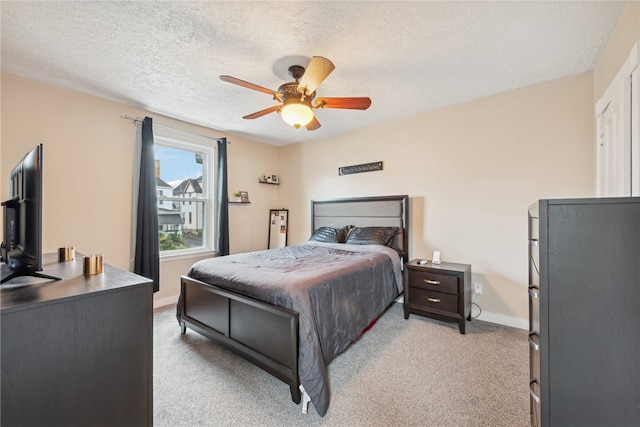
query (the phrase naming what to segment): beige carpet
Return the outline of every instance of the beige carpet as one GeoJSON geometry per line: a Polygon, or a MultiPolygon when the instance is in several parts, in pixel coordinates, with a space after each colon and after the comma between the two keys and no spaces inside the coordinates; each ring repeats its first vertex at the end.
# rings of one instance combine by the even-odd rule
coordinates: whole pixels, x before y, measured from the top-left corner
{"type": "Polygon", "coordinates": [[[467,335],[459,334],[457,325],[440,322],[414,315],[405,321],[400,304],[394,304],[380,319],[377,325],[329,365],[332,396],[329,411],[321,418],[310,404],[308,415],[301,414],[301,406],[291,402],[288,386],[255,366],[191,330],[181,337],[174,307],[157,309],[154,314],[154,426],[486,426],[529,427],[528,372],[528,348],[526,331],[475,320],[467,323],[467,335]]]}

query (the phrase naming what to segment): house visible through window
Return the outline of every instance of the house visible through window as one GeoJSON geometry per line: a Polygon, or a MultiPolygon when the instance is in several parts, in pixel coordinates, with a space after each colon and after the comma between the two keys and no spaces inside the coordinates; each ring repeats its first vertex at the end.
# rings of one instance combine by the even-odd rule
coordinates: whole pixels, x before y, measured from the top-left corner
{"type": "Polygon", "coordinates": [[[211,195],[213,150],[209,147],[169,138],[155,136],[156,184],[158,203],[159,243],[161,255],[175,254],[211,250],[212,234],[211,217],[213,212],[211,195]],[[187,198],[189,203],[185,204],[187,198]]]}

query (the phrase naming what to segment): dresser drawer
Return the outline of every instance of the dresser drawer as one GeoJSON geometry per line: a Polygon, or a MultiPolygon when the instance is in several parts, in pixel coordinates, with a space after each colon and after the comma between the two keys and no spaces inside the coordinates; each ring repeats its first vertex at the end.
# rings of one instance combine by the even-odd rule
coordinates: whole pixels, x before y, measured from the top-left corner
{"type": "Polygon", "coordinates": [[[539,240],[529,240],[529,285],[539,286],[540,282],[539,275],[539,240]]]}
{"type": "Polygon", "coordinates": [[[450,275],[434,273],[434,272],[427,271],[409,270],[409,286],[456,295],[458,294],[458,277],[450,275]]]}
{"type": "Polygon", "coordinates": [[[539,220],[538,218],[533,216],[529,216],[529,234],[528,238],[531,240],[535,240],[539,239],[539,220]]]}
{"type": "Polygon", "coordinates": [[[458,312],[458,296],[439,292],[435,292],[413,287],[409,291],[409,304],[422,306],[435,309],[451,312],[458,312]]]}

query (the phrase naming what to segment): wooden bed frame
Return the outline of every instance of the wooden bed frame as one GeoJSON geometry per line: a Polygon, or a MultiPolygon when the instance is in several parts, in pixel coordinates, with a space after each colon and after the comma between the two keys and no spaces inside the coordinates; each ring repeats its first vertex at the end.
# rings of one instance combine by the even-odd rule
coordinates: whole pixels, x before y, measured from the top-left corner
{"type": "MultiPolygon", "coordinates": [[[[302,397],[298,374],[298,313],[294,311],[253,299],[186,276],[181,276],[181,295],[178,303],[181,332],[185,335],[187,327],[235,352],[289,385],[293,402],[300,403],[302,397]]],[[[408,199],[408,195],[324,200],[311,200],[312,231],[321,226],[341,227],[347,225],[364,226],[398,226],[401,231],[394,241],[394,247],[401,252],[404,261],[408,262],[408,199]]]]}

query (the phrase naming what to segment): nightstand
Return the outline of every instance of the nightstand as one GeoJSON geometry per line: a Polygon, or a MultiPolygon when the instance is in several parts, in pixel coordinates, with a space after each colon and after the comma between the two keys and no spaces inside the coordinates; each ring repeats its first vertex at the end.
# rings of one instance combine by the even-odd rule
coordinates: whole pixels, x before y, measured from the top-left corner
{"type": "Polygon", "coordinates": [[[404,315],[407,320],[411,312],[417,314],[443,321],[458,323],[461,335],[465,333],[465,320],[471,320],[471,265],[445,262],[438,265],[432,264],[430,260],[426,265],[418,265],[419,260],[415,259],[405,264],[404,275],[404,315]]]}

